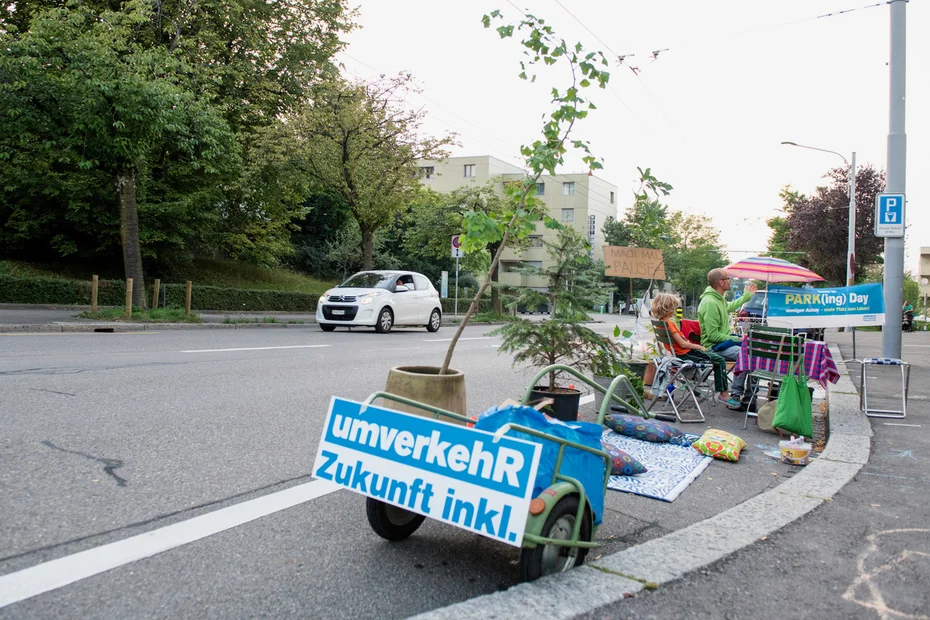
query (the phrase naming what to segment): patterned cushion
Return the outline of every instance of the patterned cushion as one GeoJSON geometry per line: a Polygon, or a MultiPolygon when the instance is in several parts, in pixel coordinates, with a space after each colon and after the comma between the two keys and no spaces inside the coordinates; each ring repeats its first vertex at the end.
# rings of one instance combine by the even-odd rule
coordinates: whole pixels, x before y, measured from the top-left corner
{"type": "Polygon", "coordinates": [[[653,419],[646,419],[636,416],[617,414],[610,414],[605,417],[605,425],[612,430],[620,434],[646,441],[661,443],[669,442],[671,438],[681,436],[682,432],[676,427],[661,421],[653,419]]]}
{"type": "Polygon", "coordinates": [[[602,440],[601,445],[611,459],[611,475],[623,475],[630,476],[644,473],[648,471],[646,467],[632,456],[608,442],[602,440]]]}
{"type": "Polygon", "coordinates": [[[718,459],[738,462],[740,451],[747,446],[746,442],[736,435],[717,429],[708,429],[699,440],[693,443],[692,447],[705,455],[718,459]]]}

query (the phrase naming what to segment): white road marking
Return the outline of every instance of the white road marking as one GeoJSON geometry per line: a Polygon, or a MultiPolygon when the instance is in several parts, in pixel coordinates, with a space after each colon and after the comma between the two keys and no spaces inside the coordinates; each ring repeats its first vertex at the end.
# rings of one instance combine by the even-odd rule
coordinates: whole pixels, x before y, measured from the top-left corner
{"type": "Polygon", "coordinates": [[[917,424],[892,423],[885,422],[882,424],[892,426],[911,427],[915,427],[919,428],[923,425],[917,424]]]}
{"type": "Polygon", "coordinates": [[[583,405],[594,401],[595,397],[594,394],[587,394],[589,395],[582,396],[580,399],[580,404],[583,405]]]}
{"type": "Polygon", "coordinates": [[[239,348],[212,349],[200,350],[182,350],[181,353],[193,353],[216,352],[243,351],[272,350],[279,349],[289,349],[312,348],[330,347],[334,345],[322,344],[318,344],[316,345],[301,345],[281,346],[261,347],[239,348]]]}
{"type": "Polygon", "coordinates": [[[222,509],[123,540],[80,552],[12,573],[0,577],[0,608],[127,564],[192,542],[331,493],[342,488],[327,481],[316,480],[222,509]]]}
{"type": "MultiPolygon", "coordinates": [[[[467,337],[465,338],[459,338],[459,341],[477,340],[481,340],[494,339],[493,337],[467,337]]],[[[449,342],[453,339],[450,338],[446,339],[427,339],[423,342],[449,342]]]]}

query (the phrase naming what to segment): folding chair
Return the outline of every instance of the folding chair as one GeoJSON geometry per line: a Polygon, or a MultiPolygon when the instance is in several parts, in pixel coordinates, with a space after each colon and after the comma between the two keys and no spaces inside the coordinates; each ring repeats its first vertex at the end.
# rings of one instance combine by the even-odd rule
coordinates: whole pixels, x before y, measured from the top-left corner
{"type": "Polygon", "coordinates": [[[748,341],[749,368],[754,368],[753,359],[774,360],[773,370],[756,369],[750,371],[749,380],[752,384],[743,429],[747,428],[749,416],[757,417],[757,413],[751,411],[752,405],[762,387],[762,381],[766,382],[766,398],[770,400],[788,374],[798,374],[800,383],[807,385],[807,378],[804,367],[804,350],[805,340],[803,335],[793,335],[791,328],[754,325],[749,328],[748,341]],[[785,373],[780,373],[780,361],[795,359],[795,365],[790,364],[785,373]]]}
{"type": "Polygon", "coordinates": [[[654,361],[658,367],[653,386],[654,397],[648,408],[649,412],[661,399],[670,404],[678,422],[704,422],[705,418],[700,403],[713,393],[713,387],[707,384],[707,380],[713,369],[712,364],[695,362],[681,359],[675,356],[672,344],[672,337],[664,321],[652,320],[652,324],[658,345],[657,350],[665,355],[654,361]],[[690,397],[695,406],[698,418],[683,417],[681,410],[684,403],[690,397]],[[657,394],[656,381],[659,382],[657,394]]]}

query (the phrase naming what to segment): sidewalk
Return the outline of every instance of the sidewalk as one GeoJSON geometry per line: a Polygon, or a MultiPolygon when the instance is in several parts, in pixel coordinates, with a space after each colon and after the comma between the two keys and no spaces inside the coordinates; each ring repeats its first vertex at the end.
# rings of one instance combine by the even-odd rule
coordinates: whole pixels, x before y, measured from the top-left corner
{"type": "MultiPolygon", "coordinates": [[[[831,334],[827,336],[841,376],[839,383],[830,387],[830,436],[825,449],[818,458],[783,483],[720,513],[666,535],[603,557],[596,556],[580,568],[420,615],[417,619],[481,619],[489,617],[527,618],[571,618],[598,610],[594,617],[640,617],[654,612],[644,591],[664,592],[667,586],[686,577],[697,582],[693,589],[700,591],[701,573],[696,572],[759,542],[818,508],[829,506],[834,497],[869,461],[872,430],[868,419],[859,412],[857,388],[847,373],[858,368],[848,369],[836,343],[843,341],[843,334],[831,334]],[[637,613],[628,609],[628,604],[637,604],[637,613]]],[[[670,599],[665,613],[659,613],[653,617],[679,617],[695,598],[684,596],[670,599]]],[[[754,577],[743,574],[731,580],[748,588],[754,577]]],[[[710,595],[714,609],[704,613],[719,615],[722,599],[710,595]]],[[[792,599],[789,589],[782,589],[776,603],[782,604],[792,599]]],[[[769,599],[773,597],[760,590],[758,594],[769,599]]],[[[776,617],[769,613],[754,617],[776,617]]]]}
{"type": "MultiPolygon", "coordinates": [[[[204,323],[152,323],[96,320],[78,317],[80,313],[90,310],[90,306],[37,306],[10,304],[0,304],[0,333],[53,332],[89,332],[100,328],[117,332],[180,329],[218,329],[293,328],[306,328],[316,324],[316,314],[271,311],[259,313],[255,312],[198,312],[204,323]],[[275,319],[270,322],[263,319],[275,319]]],[[[597,323],[618,321],[618,315],[589,313],[590,322],[597,323]]],[[[549,315],[537,314],[519,315],[531,321],[541,321],[547,319],[549,315]]],[[[457,325],[456,317],[448,314],[443,316],[443,325],[457,325]]],[[[464,314],[464,310],[458,316],[459,320],[464,314]]]]}

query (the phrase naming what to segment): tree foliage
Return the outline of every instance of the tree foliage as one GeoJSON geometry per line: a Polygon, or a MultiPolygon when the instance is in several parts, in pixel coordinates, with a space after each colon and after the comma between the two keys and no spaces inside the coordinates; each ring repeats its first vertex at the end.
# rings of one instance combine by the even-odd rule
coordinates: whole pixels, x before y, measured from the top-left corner
{"type": "Polygon", "coordinates": [[[415,91],[410,75],[401,75],[364,84],[334,80],[319,84],[311,91],[309,103],[282,128],[283,138],[290,139],[304,170],[317,189],[330,192],[341,199],[357,223],[361,234],[361,251],[364,269],[370,269],[373,264],[374,233],[392,224],[396,214],[404,208],[418,188],[417,159],[440,159],[446,155],[444,148],[455,140],[453,136],[438,138],[418,136],[418,131],[425,112],[406,108],[403,99],[406,92],[415,91]]]}
{"type": "MultiPolygon", "coordinates": [[[[0,105],[5,115],[0,132],[0,243],[9,251],[45,257],[50,249],[61,255],[113,255],[121,245],[119,204],[124,205],[123,238],[137,228],[140,251],[148,266],[164,267],[166,263],[190,258],[194,250],[214,251],[270,262],[289,250],[287,224],[302,213],[303,195],[286,166],[290,161],[274,151],[262,133],[302,99],[309,85],[335,70],[329,59],[342,45],[340,34],[352,28],[352,14],[341,0],[292,0],[284,3],[259,0],[129,0],[121,4],[106,0],[18,0],[0,8],[0,105]],[[132,221],[132,202],[138,205],[138,227],[132,221]]],[[[141,265],[127,270],[141,275],[141,265]]]]}
{"type": "MultiPolygon", "coordinates": [[[[847,169],[835,168],[827,172],[828,185],[817,188],[813,196],[809,197],[786,188],[781,194],[788,232],[787,245],[789,250],[804,253],[796,262],[810,268],[831,283],[842,284],[846,283],[846,262],[848,238],[849,193],[847,169]]],[[[874,213],[875,195],[885,190],[885,173],[868,165],[858,169],[856,175],[856,226],[855,239],[856,276],[857,282],[869,266],[881,262],[883,240],[874,236],[874,213]]]]}
{"type": "MultiPolygon", "coordinates": [[[[636,168],[640,176],[640,186],[634,194],[634,201],[621,220],[608,219],[603,228],[606,244],[614,246],[662,249],[667,281],[686,294],[691,294],[705,285],[707,272],[727,263],[719,242],[719,234],[708,217],[670,210],[661,200],[674,190],[671,185],[658,179],[649,168],[636,168]]],[[[630,295],[630,290],[644,290],[649,284],[650,280],[622,278],[614,278],[621,292],[630,295]]]]}

